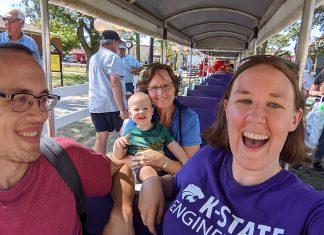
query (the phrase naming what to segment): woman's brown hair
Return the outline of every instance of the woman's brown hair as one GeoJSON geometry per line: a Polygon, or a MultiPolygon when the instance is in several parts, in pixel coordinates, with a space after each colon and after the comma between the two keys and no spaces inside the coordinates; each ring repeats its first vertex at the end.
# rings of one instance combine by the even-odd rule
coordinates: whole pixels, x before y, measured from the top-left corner
{"type": "MultiPolygon", "coordinates": [[[[286,61],[278,57],[269,55],[258,55],[245,58],[243,61],[245,61],[235,72],[230,82],[220,103],[216,119],[209,129],[205,131],[203,135],[209,145],[214,146],[218,146],[226,150],[230,150],[227,126],[227,122],[224,107],[224,101],[229,99],[233,85],[238,76],[244,71],[257,65],[264,64],[274,67],[286,75],[292,85],[294,92],[294,99],[295,111],[302,110],[304,113],[304,101],[298,85],[298,74],[296,65],[294,63],[286,61]]],[[[289,133],[280,154],[280,160],[287,163],[298,163],[304,161],[306,157],[306,148],[304,142],[305,131],[302,119],[295,130],[289,133]]]]}
{"type": "Polygon", "coordinates": [[[181,86],[181,79],[177,76],[175,74],[171,66],[164,64],[162,64],[158,62],[154,62],[147,67],[142,74],[142,75],[137,84],[137,87],[141,90],[139,91],[147,92],[147,88],[152,79],[156,73],[158,73],[159,70],[166,70],[168,73],[172,81],[173,85],[175,89],[175,94],[177,97],[180,88],[181,86]]]}

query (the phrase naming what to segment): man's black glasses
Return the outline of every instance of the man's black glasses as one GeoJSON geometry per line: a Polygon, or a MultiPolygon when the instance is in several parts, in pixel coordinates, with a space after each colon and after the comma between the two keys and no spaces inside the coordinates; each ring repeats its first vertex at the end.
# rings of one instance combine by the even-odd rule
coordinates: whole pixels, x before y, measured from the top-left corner
{"type": "Polygon", "coordinates": [[[10,101],[10,103],[12,111],[22,113],[20,112],[25,112],[29,110],[33,104],[36,98],[39,107],[42,112],[47,112],[53,109],[57,103],[58,100],[60,100],[60,96],[51,94],[46,94],[39,96],[35,96],[29,93],[18,93],[12,94],[4,93],[0,92],[0,97],[4,97],[5,99],[10,101]]]}

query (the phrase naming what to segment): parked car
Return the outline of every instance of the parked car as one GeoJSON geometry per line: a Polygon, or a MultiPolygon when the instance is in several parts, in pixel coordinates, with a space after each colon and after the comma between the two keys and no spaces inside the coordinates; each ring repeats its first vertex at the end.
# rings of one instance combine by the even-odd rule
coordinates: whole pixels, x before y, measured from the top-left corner
{"type": "Polygon", "coordinates": [[[63,62],[72,63],[73,63],[73,57],[71,55],[67,55],[63,58],[63,62]]]}

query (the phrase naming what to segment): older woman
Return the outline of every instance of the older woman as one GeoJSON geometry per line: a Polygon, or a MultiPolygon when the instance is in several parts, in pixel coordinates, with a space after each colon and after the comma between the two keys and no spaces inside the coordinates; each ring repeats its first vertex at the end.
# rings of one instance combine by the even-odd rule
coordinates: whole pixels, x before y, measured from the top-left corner
{"type": "MultiPolygon", "coordinates": [[[[180,86],[180,80],[175,75],[171,67],[170,66],[158,63],[152,63],[144,70],[142,77],[138,82],[138,89],[148,93],[153,103],[155,110],[155,114],[153,118],[168,129],[175,138],[178,143],[182,146],[188,157],[192,156],[199,150],[201,142],[199,121],[196,113],[179,103],[176,99],[180,86]]],[[[161,168],[166,172],[174,175],[182,166],[170,152],[165,147],[164,151],[165,155],[150,149],[141,152],[141,156],[137,158],[141,166],[149,166],[161,168]]],[[[126,133],[131,128],[135,126],[134,122],[130,120],[123,127],[122,135],[126,133]]]]}
{"type": "MultiPolygon", "coordinates": [[[[324,193],[316,191],[311,187],[302,182],[292,173],[281,168],[280,161],[290,163],[303,161],[306,153],[304,143],[304,128],[302,120],[304,106],[303,99],[299,90],[297,72],[277,56],[256,56],[247,58],[245,63],[238,68],[224,95],[217,119],[206,134],[209,145],[200,150],[195,156],[191,158],[179,172],[174,179],[167,177],[162,181],[164,192],[174,198],[165,214],[163,228],[164,234],[318,234],[324,234],[324,193]]],[[[154,221],[159,219],[162,213],[163,202],[161,182],[156,176],[144,182],[140,196],[140,208],[143,220],[150,230],[155,233],[154,221]]]]}

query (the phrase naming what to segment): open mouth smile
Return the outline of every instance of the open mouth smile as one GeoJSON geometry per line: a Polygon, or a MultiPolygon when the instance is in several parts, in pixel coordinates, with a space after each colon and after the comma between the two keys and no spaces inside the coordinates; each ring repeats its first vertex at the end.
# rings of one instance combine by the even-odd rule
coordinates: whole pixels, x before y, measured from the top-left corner
{"type": "Polygon", "coordinates": [[[243,132],[242,137],[244,143],[247,147],[252,148],[259,148],[266,144],[270,138],[268,135],[253,133],[254,132],[249,132],[245,131],[247,132],[243,132]]]}

